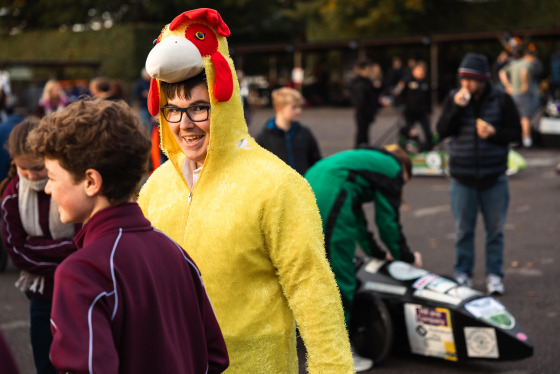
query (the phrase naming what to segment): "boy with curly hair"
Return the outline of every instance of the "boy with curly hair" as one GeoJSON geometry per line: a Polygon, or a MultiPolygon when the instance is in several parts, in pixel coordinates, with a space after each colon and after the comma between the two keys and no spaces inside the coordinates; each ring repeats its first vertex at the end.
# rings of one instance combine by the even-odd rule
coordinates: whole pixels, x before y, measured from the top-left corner
{"type": "Polygon", "coordinates": [[[126,103],[101,100],[83,100],[72,104],[64,110],[45,117],[28,138],[33,151],[44,158],[49,180],[44,190],[58,203],[62,222],[85,223],[75,239],[77,250],[57,268],[51,319],[53,338],[50,354],[54,366],[62,372],[87,373],[221,373],[228,365],[228,356],[221,332],[197,268],[188,255],[174,242],[162,232],[155,230],[132,199],[145,172],[151,145],[138,117],[126,103]]]}

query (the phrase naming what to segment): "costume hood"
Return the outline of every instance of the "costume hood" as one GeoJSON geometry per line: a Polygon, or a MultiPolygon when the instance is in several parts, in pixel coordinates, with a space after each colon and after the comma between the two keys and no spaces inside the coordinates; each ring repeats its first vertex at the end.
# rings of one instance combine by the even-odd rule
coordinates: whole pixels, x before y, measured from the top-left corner
{"type": "Polygon", "coordinates": [[[226,37],[230,35],[229,29],[215,9],[202,8],[185,12],[178,16],[169,24],[164,27],[146,61],[146,71],[152,76],[148,101],[148,109],[152,115],[159,115],[160,146],[180,174],[185,156],[176,141],[165,119],[158,109],[167,104],[168,99],[160,88],[160,82],[176,83],[195,76],[204,70],[206,74],[211,104],[210,117],[210,139],[204,166],[205,171],[215,168],[216,161],[225,162],[233,155],[237,146],[243,147],[248,137],[248,129],[244,119],[239,86],[233,63],[230,57],[226,37]]]}

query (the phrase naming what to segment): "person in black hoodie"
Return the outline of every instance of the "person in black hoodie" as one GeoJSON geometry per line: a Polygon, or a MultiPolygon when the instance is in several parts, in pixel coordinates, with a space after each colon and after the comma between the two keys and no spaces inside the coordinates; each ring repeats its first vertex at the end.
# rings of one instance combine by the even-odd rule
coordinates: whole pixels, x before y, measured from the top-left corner
{"type": "Polygon", "coordinates": [[[299,91],[286,87],[272,91],[272,99],[276,114],[273,118],[269,119],[256,138],[257,143],[280,158],[302,175],[314,164],[321,159],[321,155],[317,141],[310,129],[300,124],[299,120],[302,110],[303,98],[299,91]]]}
{"type": "Polygon", "coordinates": [[[400,94],[402,102],[404,106],[404,115],[406,122],[405,126],[401,130],[401,136],[403,140],[417,138],[413,127],[416,122],[419,122],[424,132],[424,142],[420,148],[422,150],[428,150],[432,148],[433,144],[430,117],[432,111],[431,90],[430,85],[426,77],[426,71],[427,69],[425,61],[418,61],[412,70],[409,78],[402,82],[402,90],[400,94]]]}
{"type": "Polygon", "coordinates": [[[357,62],[354,69],[356,75],[351,84],[351,88],[352,102],[355,109],[355,119],[357,127],[355,142],[355,148],[359,148],[360,146],[369,144],[369,128],[375,118],[379,104],[378,103],[379,91],[375,89],[372,81],[370,77],[372,66],[371,60],[363,59],[357,62]]]}

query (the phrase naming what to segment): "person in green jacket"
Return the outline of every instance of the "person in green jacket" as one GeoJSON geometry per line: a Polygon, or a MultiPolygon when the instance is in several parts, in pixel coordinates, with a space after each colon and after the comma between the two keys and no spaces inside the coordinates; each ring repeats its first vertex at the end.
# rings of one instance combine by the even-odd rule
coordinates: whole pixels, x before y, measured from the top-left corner
{"type": "Polygon", "coordinates": [[[340,152],[317,162],[306,172],[305,176],[314,191],[322,220],[327,256],[329,260],[342,296],[346,326],[349,326],[356,283],[354,257],[357,243],[366,254],[382,259],[403,261],[421,267],[422,261],[420,252],[411,252],[402,231],[399,211],[404,183],[411,177],[411,161],[406,152],[396,145],[389,145],[386,149],[372,148],[364,148],[340,152]],[[369,230],[362,205],[373,201],[375,209],[375,221],[381,240],[389,251],[389,254],[380,247],[369,230]]]}

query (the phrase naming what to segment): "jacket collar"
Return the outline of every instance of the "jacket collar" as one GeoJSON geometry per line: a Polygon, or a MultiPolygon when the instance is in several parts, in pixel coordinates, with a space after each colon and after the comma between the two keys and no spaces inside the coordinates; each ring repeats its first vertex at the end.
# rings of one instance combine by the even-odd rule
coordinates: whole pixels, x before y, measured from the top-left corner
{"type": "MultiPolygon", "coordinates": [[[[285,133],[287,132],[283,130],[277,126],[275,122],[276,118],[277,117],[272,117],[267,123],[266,127],[280,133],[285,133]]],[[[299,122],[295,121],[296,122],[291,122],[291,127],[288,133],[291,136],[293,136],[299,126],[300,126],[299,122]]]]}
{"type": "Polygon", "coordinates": [[[74,239],[77,248],[80,249],[102,236],[108,233],[113,232],[121,228],[125,230],[133,228],[146,230],[151,229],[151,223],[146,219],[137,203],[126,203],[121,205],[109,207],[98,212],[88,221],[76,235],[74,239]]]}

